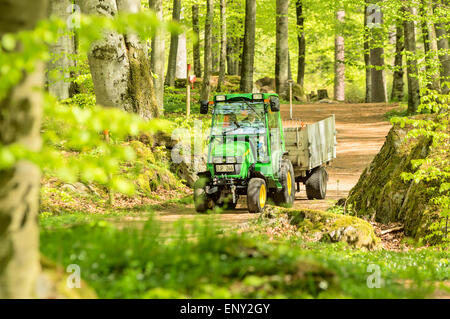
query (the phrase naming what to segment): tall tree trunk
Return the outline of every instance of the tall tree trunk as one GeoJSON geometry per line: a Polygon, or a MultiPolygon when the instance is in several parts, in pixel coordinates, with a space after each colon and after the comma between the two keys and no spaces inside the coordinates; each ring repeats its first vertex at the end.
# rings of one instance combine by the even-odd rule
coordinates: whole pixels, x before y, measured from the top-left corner
{"type": "Polygon", "coordinates": [[[207,0],[207,12],[205,22],[205,36],[204,40],[205,44],[204,51],[204,73],[201,94],[201,100],[208,100],[211,88],[210,80],[212,68],[212,28],[214,9],[214,5],[213,0],[207,0]]]}
{"type": "MultiPolygon", "coordinates": [[[[37,218],[39,203],[40,172],[38,167],[26,160],[19,160],[12,168],[0,170],[0,298],[33,298],[36,279],[40,271],[39,256],[39,232],[37,218]]],[[[15,143],[19,143],[31,151],[39,151],[41,146],[40,134],[42,110],[42,94],[35,89],[44,86],[44,66],[39,61],[35,66],[34,72],[30,74],[23,70],[22,79],[8,91],[6,97],[0,100],[0,145],[8,146],[15,143]]],[[[24,1],[10,0],[0,0],[0,42],[4,34],[33,29],[38,21],[45,18],[47,13],[47,0],[24,1]]]]}
{"type": "Polygon", "coordinates": [[[303,5],[303,0],[296,0],[296,10],[297,26],[298,48],[298,68],[297,83],[302,86],[304,85],[305,65],[305,56],[306,46],[304,28],[303,5]]]}
{"type": "Polygon", "coordinates": [[[240,90],[243,92],[252,92],[253,90],[254,57],[255,40],[256,24],[256,0],[246,0],[245,30],[244,41],[243,46],[243,50],[240,69],[241,69],[240,76],[241,74],[240,90]]]}
{"type": "Polygon", "coordinates": [[[219,68],[219,54],[218,54],[220,50],[219,47],[220,47],[219,42],[216,35],[215,35],[213,31],[212,42],[212,73],[214,73],[216,74],[219,68]]]}
{"type": "Polygon", "coordinates": [[[371,102],[372,87],[371,84],[371,75],[370,58],[369,31],[367,27],[368,13],[367,15],[368,8],[367,3],[368,5],[368,0],[366,0],[366,5],[364,11],[364,40],[363,45],[364,51],[365,73],[365,102],[367,103],[371,102]]]}
{"type": "Polygon", "coordinates": [[[403,60],[404,40],[403,31],[403,27],[401,22],[399,22],[396,27],[396,48],[394,62],[394,68],[392,89],[391,98],[394,101],[399,101],[403,100],[404,94],[404,83],[403,76],[404,78],[403,60]]]}
{"type": "MultiPolygon", "coordinates": [[[[420,90],[418,76],[417,62],[415,54],[416,54],[416,44],[415,27],[414,22],[410,18],[404,21],[405,43],[407,70],[408,96],[408,111],[411,115],[417,112],[418,105],[420,104],[420,90]]],[[[405,12],[407,12],[413,17],[413,9],[409,7],[410,8],[405,8],[405,12]]]]}
{"type": "Polygon", "coordinates": [[[289,50],[288,43],[288,16],[289,0],[276,0],[276,50],[275,73],[276,91],[281,97],[286,98],[288,95],[288,87],[287,83],[288,79],[288,54],[289,50]]]}
{"type": "Polygon", "coordinates": [[[424,45],[425,60],[425,64],[427,81],[427,88],[431,90],[439,92],[440,88],[439,76],[434,70],[433,65],[435,61],[436,53],[433,49],[431,44],[432,40],[432,34],[430,31],[430,26],[428,22],[430,16],[428,12],[428,5],[426,0],[422,0],[420,7],[422,36],[424,45]]]}
{"type": "Polygon", "coordinates": [[[345,14],[345,10],[341,9],[336,12],[337,26],[337,31],[335,39],[335,68],[334,91],[334,96],[335,100],[340,101],[345,101],[345,49],[344,38],[341,31],[344,20],[345,14]]]}
{"type": "Polygon", "coordinates": [[[230,75],[237,75],[236,60],[236,55],[238,54],[236,48],[236,38],[232,37],[229,36],[227,40],[227,74],[230,75]]]}
{"type": "MultiPolygon", "coordinates": [[[[168,63],[166,76],[165,81],[165,85],[170,86],[174,86],[175,82],[175,77],[176,73],[177,63],[178,43],[179,35],[175,34],[171,34],[171,38],[168,63]]],[[[172,20],[178,22],[180,21],[181,7],[181,0],[173,0],[172,20]]]]}
{"type": "MultiPolygon", "coordinates": [[[[70,97],[70,93],[69,90],[71,85],[70,78],[71,74],[70,69],[74,64],[71,55],[75,54],[75,46],[74,37],[65,30],[60,35],[56,44],[52,44],[49,49],[51,56],[51,60],[48,65],[47,79],[49,92],[60,100],[66,99],[70,97]]],[[[66,22],[72,12],[67,10],[72,6],[72,0],[51,0],[49,3],[49,16],[54,16],[66,22]]]]}
{"type": "MultiPolygon", "coordinates": [[[[448,25],[441,23],[437,23],[436,22],[434,26],[437,40],[437,45],[439,52],[439,59],[441,63],[440,75],[441,87],[441,94],[450,94],[450,61],[448,33],[448,25]]],[[[444,12],[448,12],[448,3],[446,7],[438,0],[434,0],[434,13],[439,12],[439,9],[444,12]]]]}
{"type": "Polygon", "coordinates": [[[220,63],[220,67],[218,83],[217,91],[221,91],[222,90],[222,86],[225,79],[226,63],[227,48],[227,44],[226,15],[226,0],[221,0],[220,3],[221,12],[220,16],[221,20],[221,40],[220,63]]]}
{"type": "Polygon", "coordinates": [[[192,16],[193,32],[196,34],[198,41],[194,43],[193,48],[193,53],[194,71],[195,75],[200,78],[202,75],[201,59],[200,48],[200,42],[199,21],[199,9],[198,4],[194,4],[192,7],[192,16]]]}
{"type": "MultiPolygon", "coordinates": [[[[177,59],[176,62],[176,69],[175,78],[184,79],[186,79],[187,75],[187,48],[186,33],[183,33],[178,36],[177,59]]],[[[180,21],[183,21],[184,17],[184,10],[182,7],[180,17],[180,21]]]]}
{"type": "MultiPolygon", "coordinates": [[[[371,30],[370,55],[371,75],[371,102],[387,102],[387,96],[385,79],[384,62],[383,36],[383,31],[381,25],[379,26],[374,26],[371,30]]],[[[382,24],[382,19],[380,16],[380,24],[382,24]]],[[[375,1],[379,3],[379,0],[375,1]]]]}
{"type": "MultiPolygon", "coordinates": [[[[150,69],[149,59],[142,42],[133,34],[122,35],[115,32],[106,31],[102,39],[92,44],[88,57],[91,72],[97,101],[98,104],[110,107],[118,107],[126,111],[136,113],[145,119],[159,116],[150,69]]],[[[112,17],[118,13],[132,13],[140,11],[140,0],[80,0],[79,2],[82,12],[86,14],[97,14],[112,17]]]]}
{"type": "MultiPolygon", "coordinates": [[[[165,58],[165,39],[163,31],[157,30],[156,34],[152,40],[151,61],[151,66],[152,72],[157,75],[154,79],[154,87],[156,100],[159,112],[159,114],[163,114],[164,84],[165,58]]],[[[155,11],[157,16],[160,21],[163,21],[163,0],[149,0],[149,6],[155,11]]]]}

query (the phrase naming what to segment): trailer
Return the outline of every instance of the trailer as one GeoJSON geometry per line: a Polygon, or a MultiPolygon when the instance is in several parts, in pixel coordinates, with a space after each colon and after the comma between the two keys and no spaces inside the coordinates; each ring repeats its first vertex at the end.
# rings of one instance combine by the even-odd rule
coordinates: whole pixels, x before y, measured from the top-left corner
{"type": "Polygon", "coordinates": [[[197,173],[199,178],[194,186],[194,204],[197,212],[205,212],[217,206],[234,209],[240,196],[246,196],[248,210],[253,213],[262,212],[269,198],[276,205],[291,207],[295,199],[295,183],[298,190],[301,182],[306,185],[306,192],[309,199],[325,199],[328,175],[324,166],[336,157],[336,141],[335,120],[333,115],[319,122],[306,125],[284,126],[280,113],[280,104],[278,95],[269,93],[246,93],[244,94],[216,95],[213,102],[201,101],[200,110],[202,114],[208,113],[213,105],[212,113],[211,130],[208,140],[207,171],[197,173]]]}

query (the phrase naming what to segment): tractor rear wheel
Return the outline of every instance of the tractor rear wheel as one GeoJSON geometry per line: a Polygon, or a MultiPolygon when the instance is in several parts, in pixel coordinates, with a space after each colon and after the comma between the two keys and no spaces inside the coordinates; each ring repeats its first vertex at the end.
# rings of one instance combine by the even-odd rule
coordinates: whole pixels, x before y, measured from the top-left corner
{"type": "Polygon", "coordinates": [[[263,211],[267,200],[267,188],[265,180],[261,178],[252,178],[249,182],[247,190],[247,203],[248,209],[250,213],[259,213],[263,211]]]}
{"type": "Polygon", "coordinates": [[[307,198],[311,200],[312,199],[324,199],[326,195],[328,175],[324,167],[320,166],[313,169],[312,173],[306,181],[305,185],[306,187],[307,198]]]}
{"type": "Polygon", "coordinates": [[[283,188],[280,190],[275,192],[274,197],[275,204],[280,206],[287,207],[292,207],[295,199],[295,181],[294,170],[291,162],[287,159],[283,159],[281,163],[280,178],[280,182],[283,188]]]}
{"type": "Polygon", "coordinates": [[[204,178],[200,178],[195,182],[194,187],[194,200],[195,210],[199,213],[204,213],[208,210],[209,210],[213,209],[215,204],[213,199],[206,193],[205,188],[208,182],[208,179],[204,178]]]}

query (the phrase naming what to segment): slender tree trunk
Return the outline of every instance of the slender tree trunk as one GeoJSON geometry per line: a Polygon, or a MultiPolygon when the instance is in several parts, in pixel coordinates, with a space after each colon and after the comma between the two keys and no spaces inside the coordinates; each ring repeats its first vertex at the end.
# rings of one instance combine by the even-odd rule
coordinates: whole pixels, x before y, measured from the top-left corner
{"type": "MultiPolygon", "coordinates": [[[[118,107],[126,111],[136,113],[145,119],[159,116],[151,74],[148,55],[142,42],[133,34],[124,35],[109,31],[105,32],[102,39],[92,44],[88,57],[90,69],[92,76],[97,103],[109,107],[118,107]]],[[[140,0],[80,0],[79,2],[82,12],[86,14],[97,14],[111,17],[121,12],[132,13],[140,11],[140,0]]]]}
{"type": "MultiPolygon", "coordinates": [[[[417,112],[418,105],[420,104],[420,90],[418,76],[417,62],[415,54],[416,54],[416,43],[415,28],[414,21],[409,19],[404,21],[405,42],[405,46],[407,69],[408,95],[408,111],[411,115],[417,112]]],[[[405,8],[405,12],[409,12],[412,17],[413,13],[412,8],[405,8]]]]}
{"type": "MultiPolygon", "coordinates": [[[[65,29],[59,37],[57,43],[50,46],[49,48],[52,60],[48,65],[47,80],[49,93],[61,100],[66,99],[70,97],[70,88],[71,84],[70,80],[71,72],[70,68],[74,65],[71,55],[75,54],[75,45],[74,38],[71,34],[67,34],[65,29]]],[[[51,0],[49,3],[49,16],[54,16],[66,22],[72,12],[67,10],[72,6],[72,0],[51,0]]]]}
{"type": "MultiPolygon", "coordinates": [[[[177,61],[178,45],[179,35],[175,34],[171,34],[171,38],[168,63],[166,76],[165,81],[165,85],[170,86],[174,86],[175,82],[175,78],[177,65],[177,61]]],[[[180,21],[181,7],[181,0],[173,0],[173,5],[172,20],[178,22],[180,21]]]]}
{"type": "MultiPolygon", "coordinates": [[[[39,232],[37,218],[39,203],[40,171],[38,167],[26,160],[19,160],[12,168],[0,170],[0,299],[11,298],[33,298],[36,280],[40,270],[39,257],[39,232]]],[[[19,143],[31,151],[39,151],[41,146],[40,134],[42,110],[42,94],[35,89],[44,86],[44,65],[39,62],[34,65],[34,73],[27,73],[24,69],[20,81],[11,88],[0,102],[0,145],[7,146],[12,144],[19,143]]],[[[4,34],[33,29],[38,21],[45,18],[47,13],[47,0],[24,1],[10,0],[0,0],[0,43],[4,34]]]]}
{"type": "MultiPolygon", "coordinates": [[[[370,54],[371,76],[371,102],[387,102],[387,96],[385,78],[384,63],[383,32],[381,25],[371,28],[371,34],[372,38],[370,42],[370,54]]],[[[380,24],[382,24],[382,19],[380,16],[380,24]]]]}
{"type": "MultiPolygon", "coordinates": [[[[219,68],[219,54],[218,54],[220,51],[219,46],[220,48],[219,42],[216,35],[215,35],[213,31],[212,42],[212,73],[217,74],[217,72],[219,68]]],[[[214,32],[214,27],[213,30],[214,32]]]]}
{"type": "Polygon", "coordinates": [[[194,4],[192,7],[192,16],[193,32],[196,34],[198,41],[194,43],[193,48],[193,53],[194,71],[195,75],[200,78],[202,75],[201,57],[200,50],[200,42],[199,21],[199,9],[198,4],[194,4]]]}
{"type": "Polygon", "coordinates": [[[207,11],[205,23],[205,36],[204,43],[205,41],[204,56],[204,73],[201,94],[201,100],[208,100],[211,88],[210,80],[212,68],[212,28],[214,9],[213,0],[207,0],[207,11]]]}
{"type": "Polygon", "coordinates": [[[288,54],[289,50],[288,43],[288,16],[289,0],[276,0],[276,54],[275,71],[276,91],[281,97],[286,98],[288,95],[288,83],[287,85],[288,77],[288,54]]]}
{"type": "MultiPolygon", "coordinates": [[[[436,23],[434,25],[437,41],[437,45],[439,53],[439,59],[441,63],[440,75],[441,87],[441,94],[450,94],[450,57],[449,50],[448,29],[448,25],[441,23],[436,23]]],[[[434,0],[434,10],[435,14],[439,13],[439,9],[444,12],[448,12],[448,3],[446,7],[438,0],[434,0]]]]}
{"type": "MultiPolygon", "coordinates": [[[[159,114],[163,114],[164,86],[165,57],[165,40],[164,33],[159,29],[152,40],[151,61],[151,66],[152,72],[157,75],[154,79],[154,87],[156,100],[159,112],[159,114]]],[[[149,6],[155,11],[157,16],[160,21],[163,21],[163,0],[149,0],[149,6]]]]}
{"type": "MultiPolygon", "coordinates": [[[[186,33],[183,33],[178,36],[177,59],[176,62],[176,69],[175,78],[182,79],[186,79],[187,75],[187,44],[186,33]]],[[[183,21],[184,17],[184,8],[182,8],[181,11],[180,17],[180,21],[183,21]]]]}
{"type": "Polygon", "coordinates": [[[227,44],[226,39],[227,41],[226,19],[226,0],[221,0],[220,4],[221,12],[221,42],[220,63],[220,67],[218,83],[217,91],[221,91],[222,90],[222,86],[225,79],[226,63],[227,48],[227,44]]]}
{"type": "Polygon", "coordinates": [[[227,74],[230,75],[237,75],[236,64],[236,39],[233,37],[228,37],[227,42],[227,74]]]}
{"type": "Polygon", "coordinates": [[[403,27],[400,21],[396,28],[396,48],[394,62],[394,68],[392,89],[391,98],[394,101],[399,101],[403,100],[404,94],[404,83],[403,76],[404,78],[403,60],[404,40],[403,31],[403,27]]]}
{"type": "Polygon", "coordinates": [[[440,88],[439,75],[434,71],[433,65],[435,61],[436,53],[433,49],[431,45],[432,39],[432,35],[430,31],[430,26],[427,19],[431,18],[428,13],[428,6],[426,0],[422,0],[420,8],[422,36],[424,45],[425,61],[426,74],[427,78],[427,88],[431,90],[439,92],[440,88]]]}
{"type": "Polygon", "coordinates": [[[256,0],[246,0],[245,30],[243,49],[242,57],[241,62],[241,68],[240,76],[241,74],[240,90],[243,92],[252,92],[253,90],[254,57],[255,40],[256,24],[256,0]]]}
{"type": "Polygon", "coordinates": [[[335,39],[335,68],[334,91],[334,96],[335,100],[340,101],[345,101],[345,49],[344,38],[341,31],[342,25],[344,21],[345,13],[344,9],[337,10],[336,16],[338,28],[335,39]]]}
{"type": "Polygon", "coordinates": [[[305,56],[306,46],[304,28],[303,5],[302,0],[296,0],[296,10],[297,26],[298,48],[298,68],[297,83],[302,86],[304,85],[305,65],[305,56]]]}
{"type": "Polygon", "coordinates": [[[367,13],[368,9],[367,5],[369,1],[366,0],[366,5],[364,11],[364,41],[363,45],[364,51],[365,73],[365,102],[367,103],[371,102],[372,89],[371,82],[371,76],[370,55],[369,34],[370,34],[367,25],[368,15],[367,13]]]}

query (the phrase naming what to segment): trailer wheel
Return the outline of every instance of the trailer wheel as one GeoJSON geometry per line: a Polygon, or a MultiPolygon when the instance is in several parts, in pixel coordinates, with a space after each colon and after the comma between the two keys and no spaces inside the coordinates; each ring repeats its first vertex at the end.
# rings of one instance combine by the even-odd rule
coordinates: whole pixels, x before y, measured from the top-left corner
{"type": "Polygon", "coordinates": [[[250,213],[258,213],[262,212],[265,206],[267,199],[267,188],[264,179],[258,178],[252,178],[249,182],[247,190],[247,203],[248,209],[250,213]]]}
{"type": "Polygon", "coordinates": [[[280,179],[283,188],[279,191],[276,191],[274,195],[274,200],[276,204],[281,206],[288,207],[292,207],[295,199],[295,180],[294,171],[291,161],[286,159],[283,159],[281,164],[280,179]]]}
{"type": "Polygon", "coordinates": [[[194,202],[195,208],[198,213],[204,213],[208,210],[210,210],[214,208],[214,200],[206,194],[205,187],[208,182],[208,179],[204,178],[200,178],[195,182],[194,187],[194,202]]]}
{"type": "Polygon", "coordinates": [[[306,187],[307,199],[324,199],[326,195],[328,175],[324,167],[320,166],[313,169],[312,173],[306,181],[305,185],[306,187]]]}

